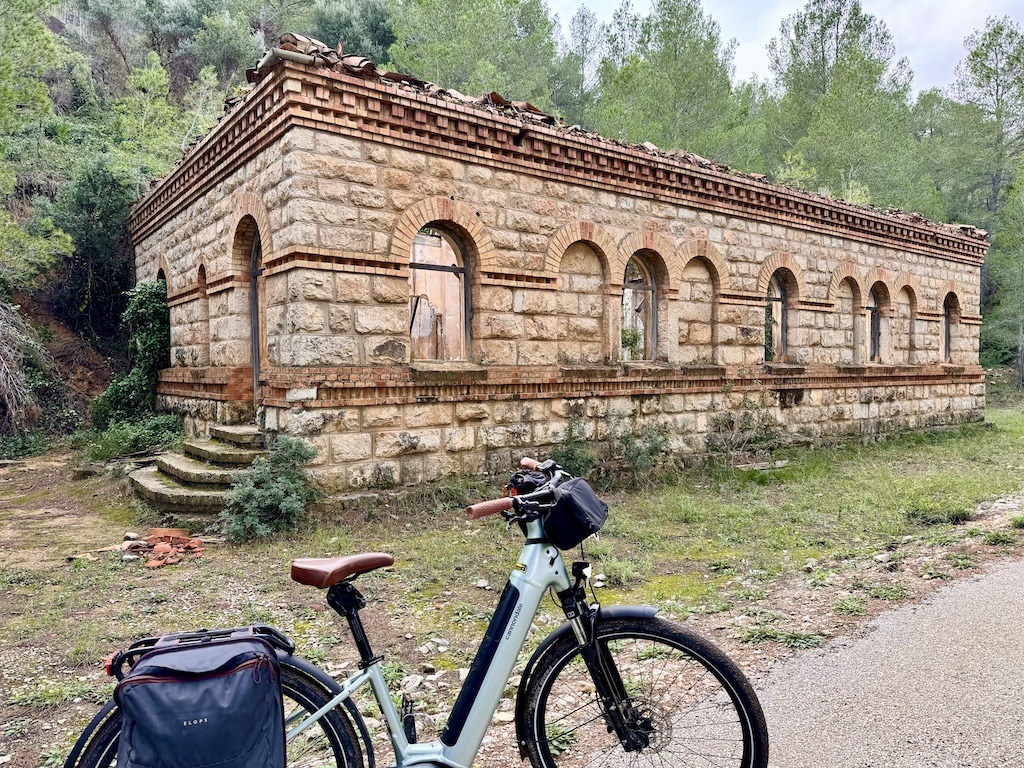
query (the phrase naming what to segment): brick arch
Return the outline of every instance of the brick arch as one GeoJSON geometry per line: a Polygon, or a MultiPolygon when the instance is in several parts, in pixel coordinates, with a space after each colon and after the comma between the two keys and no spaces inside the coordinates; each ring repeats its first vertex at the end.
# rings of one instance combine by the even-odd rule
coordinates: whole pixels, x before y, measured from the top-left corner
{"type": "Polygon", "coordinates": [[[209,283],[210,275],[210,270],[206,262],[205,257],[201,257],[198,262],[195,269],[196,287],[200,292],[204,294],[209,283]]]}
{"type": "Polygon", "coordinates": [[[961,291],[958,285],[952,281],[946,281],[939,286],[936,298],[936,310],[939,315],[944,315],[945,311],[945,302],[948,295],[953,294],[956,304],[956,313],[955,318],[957,322],[965,313],[964,301],[961,298],[961,291]]]}
{"type": "Polygon", "coordinates": [[[394,263],[407,265],[411,257],[414,238],[421,229],[432,224],[453,225],[466,240],[462,244],[468,251],[472,270],[493,271],[497,269],[497,257],[491,236],[472,207],[445,197],[434,197],[422,200],[406,209],[399,218],[392,231],[390,257],[394,263]]]}
{"type": "Polygon", "coordinates": [[[617,247],[613,239],[602,227],[589,221],[581,221],[567,223],[554,233],[549,243],[544,262],[545,271],[555,278],[559,276],[562,257],[571,245],[578,242],[583,242],[593,247],[603,259],[602,267],[605,271],[605,280],[608,281],[610,272],[610,263],[616,258],[617,247]]]}
{"type": "Polygon", "coordinates": [[[775,252],[768,257],[764,263],[758,278],[757,289],[758,296],[766,297],[771,279],[777,270],[786,269],[792,274],[796,283],[797,293],[796,300],[806,299],[806,284],[803,271],[800,265],[791,254],[783,252],[775,252]]]}
{"type": "Polygon", "coordinates": [[[650,251],[659,258],[651,263],[657,272],[656,277],[659,282],[659,289],[667,293],[672,293],[678,289],[678,280],[682,272],[675,246],[671,240],[656,232],[646,231],[641,233],[634,232],[626,236],[620,243],[616,252],[616,257],[610,264],[609,283],[616,288],[621,288],[627,264],[630,258],[639,251],[650,251]]]}
{"type": "Polygon", "coordinates": [[[710,267],[716,290],[720,292],[731,290],[731,280],[726,262],[717,248],[705,239],[688,241],[679,248],[676,259],[684,271],[691,261],[697,259],[703,260],[710,267]]]}
{"type": "Polygon", "coordinates": [[[904,272],[896,278],[894,284],[895,290],[894,297],[894,301],[898,301],[899,294],[905,289],[909,289],[912,311],[916,312],[919,308],[920,301],[923,296],[919,281],[917,277],[908,273],[904,272]]]}
{"type": "Polygon", "coordinates": [[[891,316],[894,310],[897,294],[893,289],[893,283],[887,272],[882,267],[875,267],[867,272],[864,277],[864,283],[865,291],[863,299],[866,306],[872,288],[877,282],[881,282],[887,291],[888,307],[885,308],[884,313],[887,316],[891,316]]]}
{"type": "Polygon", "coordinates": [[[855,296],[855,302],[862,302],[865,294],[863,279],[857,266],[852,262],[842,262],[833,272],[829,283],[827,300],[834,304],[837,302],[839,289],[843,281],[848,279],[852,280],[856,287],[857,291],[857,296],[855,296]]]}
{"type": "MultiPolygon", "coordinates": [[[[250,217],[255,221],[257,232],[260,238],[262,259],[266,260],[273,251],[273,240],[268,211],[262,200],[259,196],[249,193],[242,193],[236,198],[228,242],[228,261],[231,271],[235,273],[248,274],[250,267],[248,253],[240,254],[235,252],[237,230],[246,217],[250,217]]],[[[208,269],[207,280],[212,279],[208,269]]]]}

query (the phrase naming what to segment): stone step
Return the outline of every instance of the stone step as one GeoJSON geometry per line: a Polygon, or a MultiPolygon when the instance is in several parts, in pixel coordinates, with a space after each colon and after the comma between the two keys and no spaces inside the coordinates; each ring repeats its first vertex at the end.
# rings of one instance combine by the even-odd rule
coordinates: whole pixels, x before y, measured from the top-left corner
{"type": "Polygon", "coordinates": [[[157,457],[156,462],[157,467],[164,473],[181,482],[206,486],[229,486],[234,480],[235,471],[176,453],[166,453],[157,457]]]}
{"type": "Polygon", "coordinates": [[[185,454],[197,459],[223,465],[249,465],[257,457],[266,453],[264,450],[240,447],[214,439],[191,439],[184,442],[185,454]]]}
{"type": "Polygon", "coordinates": [[[212,437],[231,444],[243,447],[262,449],[265,445],[263,433],[254,425],[223,425],[218,424],[210,426],[210,433],[212,437]]]}
{"type": "Polygon", "coordinates": [[[130,483],[139,495],[158,506],[184,515],[193,514],[209,514],[218,512],[223,509],[224,504],[225,490],[208,490],[189,487],[178,483],[174,479],[163,473],[154,465],[134,471],[129,476],[130,483]]]}

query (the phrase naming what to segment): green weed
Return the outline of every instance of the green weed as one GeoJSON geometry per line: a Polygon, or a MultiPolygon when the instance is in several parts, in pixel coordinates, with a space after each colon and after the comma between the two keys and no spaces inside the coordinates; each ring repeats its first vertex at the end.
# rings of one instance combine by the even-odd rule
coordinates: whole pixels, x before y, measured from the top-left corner
{"type": "Polygon", "coordinates": [[[1006,546],[1015,544],[1017,540],[1013,533],[1006,531],[994,530],[987,533],[983,536],[983,541],[986,545],[995,546],[1006,546]]]}
{"type": "Polygon", "coordinates": [[[742,637],[743,643],[758,643],[768,641],[774,642],[794,649],[804,649],[822,646],[825,638],[820,634],[780,629],[775,627],[760,625],[749,629],[742,637]]]}
{"type": "Polygon", "coordinates": [[[835,614],[846,615],[863,615],[867,613],[864,600],[855,596],[848,596],[838,601],[834,608],[835,614]]]}

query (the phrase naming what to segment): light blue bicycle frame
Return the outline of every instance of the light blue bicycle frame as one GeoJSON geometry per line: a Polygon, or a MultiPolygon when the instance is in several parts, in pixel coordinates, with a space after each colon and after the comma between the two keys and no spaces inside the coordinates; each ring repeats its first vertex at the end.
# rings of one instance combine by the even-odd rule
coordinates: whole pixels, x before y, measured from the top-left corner
{"type": "MultiPolygon", "coordinates": [[[[559,550],[551,544],[527,543],[521,551],[516,569],[511,573],[507,587],[450,717],[449,729],[456,720],[453,743],[447,744],[442,740],[426,743],[409,743],[383,676],[379,659],[346,679],[338,694],[320,709],[310,715],[300,714],[301,722],[289,721],[287,737],[289,741],[351,696],[362,686],[369,684],[388,728],[398,767],[433,765],[451,768],[470,768],[493,717],[543,597],[550,587],[560,593],[573,585],[559,550]],[[495,632],[500,634],[492,653],[484,649],[495,632]],[[468,685],[480,684],[471,703],[467,703],[468,685]]],[[[543,540],[545,536],[540,521],[527,523],[527,541],[543,540]]],[[[582,627],[575,627],[578,637],[582,637],[582,627]]]]}

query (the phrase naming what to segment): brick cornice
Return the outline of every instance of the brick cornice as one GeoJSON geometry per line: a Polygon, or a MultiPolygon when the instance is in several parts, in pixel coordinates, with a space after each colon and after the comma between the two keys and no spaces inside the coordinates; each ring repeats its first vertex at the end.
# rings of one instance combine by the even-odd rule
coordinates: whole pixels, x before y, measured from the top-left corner
{"type": "Polygon", "coordinates": [[[665,202],[695,209],[833,235],[980,266],[988,246],[987,240],[945,226],[899,217],[674,159],[637,148],[528,122],[391,85],[361,80],[344,74],[285,61],[256,87],[221,123],[135,206],[130,222],[134,240],[141,240],[294,125],[323,130],[511,171],[665,202]]]}

